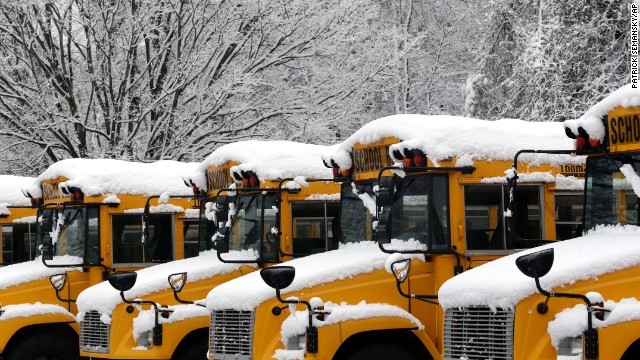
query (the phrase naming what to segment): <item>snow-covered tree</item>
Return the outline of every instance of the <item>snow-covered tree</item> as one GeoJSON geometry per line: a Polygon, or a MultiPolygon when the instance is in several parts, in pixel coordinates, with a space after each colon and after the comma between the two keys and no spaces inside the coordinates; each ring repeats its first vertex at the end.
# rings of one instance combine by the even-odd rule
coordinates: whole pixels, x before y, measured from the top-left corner
{"type": "Polygon", "coordinates": [[[518,118],[541,121],[553,120],[558,121],[579,116],[588,108],[607,94],[629,81],[628,60],[628,38],[629,14],[626,3],[619,1],[591,1],[510,0],[504,1],[477,2],[482,31],[485,35],[480,46],[476,49],[477,63],[475,71],[468,77],[465,92],[465,109],[467,114],[483,118],[518,118]]]}
{"type": "Polygon", "coordinates": [[[169,158],[184,160],[202,158],[217,145],[251,137],[288,137],[296,139],[309,139],[308,125],[338,108],[345,110],[360,93],[360,88],[379,72],[385,57],[359,63],[362,59],[354,49],[361,46],[377,48],[381,43],[366,43],[367,29],[375,23],[375,6],[352,0],[273,0],[267,1],[245,0],[8,0],[0,3],[0,131],[4,147],[14,144],[32,145],[40,149],[25,161],[46,164],[66,157],[110,157],[146,160],[169,158]]]}

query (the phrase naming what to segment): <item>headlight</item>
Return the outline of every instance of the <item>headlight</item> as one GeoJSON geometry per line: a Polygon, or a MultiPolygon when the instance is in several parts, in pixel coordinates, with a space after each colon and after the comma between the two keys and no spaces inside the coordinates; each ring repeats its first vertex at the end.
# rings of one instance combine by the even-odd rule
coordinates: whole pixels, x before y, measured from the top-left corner
{"type": "Polygon", "coordinates": [[[137,340],[138,345],[142,347],[144,347],[148,349],[152,347],[153,345],[153,330],[149,330],[141,333],[140,334],[137,340]]]}
{"type": "Polygon", "coordinates": [[[582,355],[583,351],[583,336],[582,335],[572,338],[566,338],[561,341],[558,348],[558,356],[573,356],[582,355]]]}
{"type": "Polygon", "coordinates": [[[293,336],[287,339],[287,343],[286,348],[288,350],[304,350],[306,347],[306,336],[305,334],[301,334],[299,335],[293,336]]]}

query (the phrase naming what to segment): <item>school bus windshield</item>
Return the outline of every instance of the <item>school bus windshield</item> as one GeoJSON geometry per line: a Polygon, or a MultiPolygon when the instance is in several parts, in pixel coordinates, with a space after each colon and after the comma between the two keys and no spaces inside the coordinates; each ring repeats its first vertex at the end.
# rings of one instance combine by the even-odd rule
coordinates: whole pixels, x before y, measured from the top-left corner
{"type": "Polygon", "coordinates": [[[366,182],[353,186],[351,183],[343,184],[341,188],[340,231],[340,243],[347,243],[358,242],[367,240],[374,241],[373,232],[373,215],[363,201],[369,201],[371,205],[375,206],[375,195],[373,191],[373,182],[366,182]]]}
{"type": "Polygon", "coordinates": [[[603,156],[588,157],[587,166],[584,226],[586,230],[592,229],[598,224],[611,225],[621,224],[626,225],[640,225],[639,199],[633,190],[631,185],[619,168],[624,164],[630,164],[636,172],[640,174],[640,154],[634,155],[618,155],[613,157],[615,163],[603,156]]]}
{"type": "Polygon", "coordinates": [[[448,214],[448,200],[447,196],[448,190],[446,175],[424,175],[406,177],[397,182],[394,203],[390,209],[386,208],[382,211],[391,211],[391,238],[408,241],[417,241],[424,245],[430,250],[441,250],[448,249],[449,235],[447,218],[448,214]]]}
{"type": "MultiPolygon", "coordinates": [[[[99,209],[96,207],[73,207],[73,208],[50,210],[44,210],[42,216],[47,217],[51,217],[53,226],[54,250],[53,255],[60,256],[68,255],[83,258],[85,264],[99,263],[99,209]]],[[[43,233],[39,227],[38,232],[38,243],[42,243],[43,233]]]]}
{"type": "Polygon", "coordinates": [[[276,227],[276,221],[277,211],[273,209],[274,203],[275,193],[271,192],[266,194],[246,194],[238,195],[234,203],[236,211],[229,235],[229,250],[255,250],[260,259],[276,259],[276,248],[273,240],[275,236],[271,234],[271,229],[276,227]]]}

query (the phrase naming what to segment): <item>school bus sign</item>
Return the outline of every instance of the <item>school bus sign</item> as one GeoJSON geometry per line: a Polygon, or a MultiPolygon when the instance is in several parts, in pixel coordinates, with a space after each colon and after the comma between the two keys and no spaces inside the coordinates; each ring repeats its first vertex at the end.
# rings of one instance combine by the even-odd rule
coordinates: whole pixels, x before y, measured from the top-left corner
{"type": "Polygon", "coordinates": [[[378,171],[385,166],[390,166],[394,164],[393,160],[389,157],[389,147],[393,144],[399,142],[399,140],[395,138],[388,138],[386,139],[366,146],[359,144],[355,144],[353,152],[353,163],[355,178],[355,180],[373,179],[377,179],[378,171]]]}
{"type": "Polygon", "coordinates": [[[619,152],[624,151],[637,150],[640,145],[640,107],[627,108],[617,107],[608,113],[607,123],[608,123],[609,152],[619,152]]]}
{"type": "Polygon", "coordinates": [[[215,196],[217,191],[221,189],[225,189],[229,187],[233,182],[231,178],[229,170],[230,166],[226,166],[218,167],[212,167],[208,168],[206,173],[208,190],[211,196],[215,196]]]}

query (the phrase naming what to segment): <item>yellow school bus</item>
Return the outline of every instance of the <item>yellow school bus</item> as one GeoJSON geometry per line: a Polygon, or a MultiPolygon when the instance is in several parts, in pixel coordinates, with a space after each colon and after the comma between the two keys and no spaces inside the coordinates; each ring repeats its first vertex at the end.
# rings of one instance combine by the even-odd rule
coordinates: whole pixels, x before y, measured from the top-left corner
{"type": "Polygon", "coordinates": [[[640,92],[628,85],[613,93],[577,120],[564,121],[566,134],[575,141],[576,151],[587,154],[584,205],[582,224],[587,233],[581,237],[528,250],[522,254],[506,257],[452,279],[443,285],[439,293],[442,306],[446,307],[444,345],[446,359],[483,359],[487,358],[532,359],[636,359],[640,357],[640,307],[638,303],[640,272],[638,236],[640,232],[638,174],[640,170],[640,107],[633,106],[640,92]],[[491,322],[497,325],[491,329],[483,328],[478,324],[491,322]],[[477,345],[469,346],[473,339],[483,339],[477,345]]]}
{"type": "MultiPolygon", "coordinates": [[[[581,181],[560,173],[560,164],[582,165],[583,158],[531,156],[520,164],[527,168],[520,177],[519,195],[525,202],[519,218],[522,225],[517,237],[507,233],[504,214],[508,196],[504,172],[511,168],[511,158],[526,142],[503,141],[511,136],[538,142],[546,138],[552,145],[572,149],[572,141],[553,132],[561,130],[561,124],[533,123],[511,120],[493,122],[449,116],[396,115],[374,121],[361,128],[324,161],[342,182],[340,220],[340,249],[286,262],[280,266],[243,276],[214,288],[207,297],[207,307],[212,311],[209,354],[211,359],[277,359],[297,358],[320,359],[410,359],[441,358],[443,313],[435,295],[441,284],[451,277],[499,257],[556,237],[554,198],[556,179],[581,181]],[[396,283],[385,269],[392,261],[404,258],[414,259],[402,292],[425,294],[432,304],[402,296],[396,283]],[[261,274],[269,285],[283,287],[276,292],[262,281],[261,274]]],[[[572,206],[571,200],[580,202],[580,196],[567,200],[563,206],[572,206]]]]}
{"type": "Polygon", "coordinates": [[[118,292],[105,282],[87,289],[78,298],[81,355],[95,359],[206,359],[210,313],[199,303],[213,287],[237,277],[288,259],[333,249],[336,245],[336,235],[333,231],[338,214],[339,186],[333,182],[332,171],[321,164],[321,155],[331,147],[282,141],[242,141],[223,146],[216,150],[201,163],[195,174],[186,174],[185,181],[197,191],[207,196],[200,209],[200,237],[203,251],[196,257],[163,264],[137,272],[135,285],[123,293],[126,303],[118,292]],[[129,301],[141,303],[142,308],[134,309],[129,301]],[[175,294],[170,286],[177,283],[181,286],[175,294]],[[215,249],[212,237],[217,241],[215,249]],[[105,316],[112,320],[104,322],[105,316]]]}
{"type": "Polygon", "coordinates": [[[0,249],[2,252],[0,259],[0,266],[4,266],[25,261],[33,260],[36,255],[36,230],[35,223],[38,204],[35,200],[32,202],[22,194],[22,188],[31,185],[36,178],[7,175],[0,175],[0,230],[1,234],[0,249]]]}
{"type": "Polygon", "coordinates": [[[185,187],[181,178],[175,175],[195,168],[196,164],[188,164],[166,161],[147,164],[113,160],[69,159],[53,164],[39,176],[33,184],[22,191],[34,201],[42,204],[38,214],[37,241],[41,246],[42,254],[32,261],[0,267],[0,357],[10,360],[49,359],[78,359],[78,325],[76,321],[76,298],[83,289],[100,282],[110,273],[130,269],[137,269],[183,257],[185,240],[183,232],[189,222],[197,224],[197,219],[188,220],[185,213],[194,206],[191,189],[185,187]]]}

